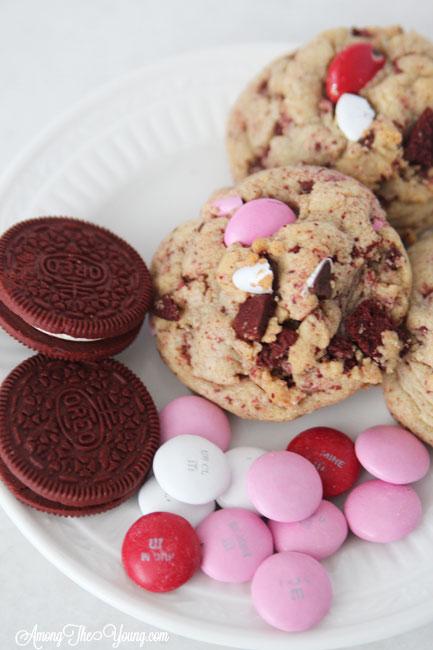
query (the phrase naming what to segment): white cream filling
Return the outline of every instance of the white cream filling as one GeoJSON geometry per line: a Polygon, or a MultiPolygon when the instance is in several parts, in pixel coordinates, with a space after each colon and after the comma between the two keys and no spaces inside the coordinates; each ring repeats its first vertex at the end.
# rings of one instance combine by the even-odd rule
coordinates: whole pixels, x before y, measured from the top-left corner
{"type": "Polygon", "coordinates": [[[69,341],[80,342],[91,342],[96,341],[103,340],[102,338],[88,339],[86,338],[74,337],[67,334],[61,333],[57,333],[49,332],[39,328],[35,327],[35,329],[49,336],[53,336],[53,337],[69,341]]]}

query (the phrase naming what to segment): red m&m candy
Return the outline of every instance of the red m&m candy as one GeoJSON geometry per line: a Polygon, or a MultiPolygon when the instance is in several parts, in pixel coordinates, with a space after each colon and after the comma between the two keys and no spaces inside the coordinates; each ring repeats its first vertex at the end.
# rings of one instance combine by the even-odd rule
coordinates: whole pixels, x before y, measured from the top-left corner
{"type": "Polygon", "coordinates": [[[356,482],[360,469],[360,464],[356,456],[353,441],[345,434],[335,429],[324,427],[315,427],[299,433],[287,446],[287,450],[302,455],[312,463],[318,471],[323,483],[323,497],[327,498],[336,496],[345,492],[356,482]]]}
{"type": "Polygon", "coordinates": [[[362,42],[348,46],[335,57],[329,66],[326,83],[326,90],[328,97],[332,102],[336,103],[341,95],[345,93],[356,93],[364,87],[376,74],[381,69],[385,63],[385,58],[383,54],[374,49],[370,43],[362,42]]]}
{"type": "Polygon", "coordinates": [[[122,561],[127,574],[138,585],[152,592],[166,592],[177,588],[189,580],[198,568],[200,563],[201,549],[199,538],[193,527],[182,517],[173,513],[161,512],[154,512],[140,518],[132,525],[126,534],[122,547],[122,561]]]}

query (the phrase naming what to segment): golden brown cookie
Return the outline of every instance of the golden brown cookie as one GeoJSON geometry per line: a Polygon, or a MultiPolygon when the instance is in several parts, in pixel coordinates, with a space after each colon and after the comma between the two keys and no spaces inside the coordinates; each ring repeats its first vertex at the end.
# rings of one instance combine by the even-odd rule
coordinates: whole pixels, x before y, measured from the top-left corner
{"type": "Polygon", "coordinates": [[[408,250],[413,272],[413,287],[407,319],[407,327],[411,338],[409,351],[398,365],[396,371],[385,379],[383,386],[386,403],[393,416],[402,424],[426,442],[433,446],[433,331],[432,327],[433,317],[433,233],[428,233],[408,250]]]}
{"type": "Polygon", "coordinates": [[[343,399],[360,388],[382,382],[382,372],[393,372],[403,346],[400,327],[407,310],[411,283],[411,271],[400,237],[387,222],[378,202],[372,193],[355,180],[335,171],[316,167],[300,166],[261,171],[235,186],[217,191],[203,207],[199,218],[181,225],[162,242],[154,257],[151,270],[157,295],[152,320],[161,356],[181,381],[195,391],[244,418],[281,421],[292,419],[343,399]],[[221,217],[214,201],[237,195],[241,204],[267,197],[282,201],[294,210],[298,219],[268,237],[258,238],[250,245],[224,243],[224,233],[231,214],[221,217]],[[271,267],[273,279],[260,294],[242,290],[232,282],[236,271],[265,262],[271,267]]]}
{"type": "MultiPolygon", "coordinates": [[[[420,231],[433,225],[433,71],[433,44],[413,31],[405,32],[397,26],[383,28],[373,27],[358,29],[339,28],[326,31],[298,50],[271,63],[248,85],[235,104],[230,114],[227,129],[227,148],[234,179],[238,181],[259,169],[302,163],[332,167],[356,178],[376,193],[392,225],[403,235],[413,231],[420,231]],[[373,56],[384,57],[384,63],[371,79],[354,93],[367,100],[374,113],[374,119],[355,142],[347,138],[336,118],[335,104],[329,97],[326,90],[328,71],[336,56],[347,48],[360,43],[373,49],[373,56]]],[[[351,77],[356,75],[357,70],[349,70],[351,77]]]]}

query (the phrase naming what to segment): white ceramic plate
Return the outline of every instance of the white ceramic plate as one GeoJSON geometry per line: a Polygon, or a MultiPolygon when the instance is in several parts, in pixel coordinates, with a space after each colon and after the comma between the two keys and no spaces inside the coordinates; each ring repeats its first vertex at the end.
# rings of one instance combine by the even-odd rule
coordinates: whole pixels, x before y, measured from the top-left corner
{"type": "MultiPolygon", "coordinates": [[[[134,245],[148,263],[161,238],[181,222],[196,217],[200,206],[214,188],[231,183],[224,148],[224,128],[227,110],[247,80],[269,60],[291,47],[287,45],[249,45],[186,56],[140,71],[98,93],[46,131],[12,167],[0,185],[0,231],[19,220],[44,215],[71,215],[107,226],[134,245]]],[[[229,585],[212,581],[200,572],[187,584],[173,593],[155,595],[140,589],[125,576],[120,560],[120,548],[126,530],[140,515],[135,498],[111,512],[83,519],[60,518],[36,512],[22,505],[0,484],[0,503],[28,539],[61,571],[92,593],[121,610],[155,626],[196,639],[251,649],[329,649],[350,646],[400,633],[433,620],[433,472],[416,486],[425,508],[421,526],[406,539],[389,545],[377,545],[350,537],[340,552],[324,562],[333,583],[334,603],[328,616],[316,628],[301,634],[282,633],[266,625],[253,610],[249,595],[249,584],[229,585]]],[[[290,438],[303,429],[319,424],[340,428],[354,437],[366,426],[391,422],[379,388],[361,392],[342,403],[288,424],[256,423],[232,418],[234,445],[249,443],[269,448],[284,448],[290,438]]],[[[134,344],[119,357],[147,384],[159,408],[176,396],[189,393],[160,361],[147,325],[134,344]]],[[[0,380],[31,353],[0,331],[0,380]]]]}

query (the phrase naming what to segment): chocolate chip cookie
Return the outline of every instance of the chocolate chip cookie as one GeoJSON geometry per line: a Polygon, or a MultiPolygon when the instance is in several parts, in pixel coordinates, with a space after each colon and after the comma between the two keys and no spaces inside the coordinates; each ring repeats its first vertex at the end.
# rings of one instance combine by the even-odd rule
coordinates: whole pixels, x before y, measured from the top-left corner
{"type": "MultiPolygon", "coordinates": [[[[301,165],[296,167],[265,170],[251,176],[236,186],[216,191],[203,207],[199,218],[181,225],[162,242],[154,257],[151,270],[156,293],[152,322],[161,356],[182,382],[195,391],[241,417],[262,420],[287,421],[343,399],[360,388],[382,382],[382,373],[393,372],[405,343],[402,325],[407,309],[411,283],[411,269],[400,238],[388,222],[375,196],[357,181],[334,170],[301,165]],[[266,236],[257,237],[249,244],[241,243],[239,234],[229,246],[224,241],[226,228],[235,215],[260,199],[273,199],[287,205],[296,217],[266,236]],[[249,283],[235,283],[236,273],[242,269],[250,273],[249,283]]],[[[265,204],[263,227],[268,227],[265,204]]]]}
{"type": "Polygon", "coordinates": [[[395,373],[385,379],[383,386],[386,403],[393,416],[402,424],[426,442],[433,446],[433,333],[432,329],[433,309],[433,233],[427,233],[408,251],[413,271],[413,287],[407,319],[407,328],[410,335],[410,348],[397,367],[395,373]]]}
{"type": "Polygon", "coordinates": [[[235,104],[229,116],[227,131],[227,148],[234,179],[238,181],[257,170],[300,163],[329,166],[356,178],[376,193],[392,225],[404,236],[433,226],[433,44],[413,31],[405,32],[398,26],[384,28],[370,27],[363,29],[332,29],[319,35],[307,45],[271,63],[248,85],[235,104]]]}

